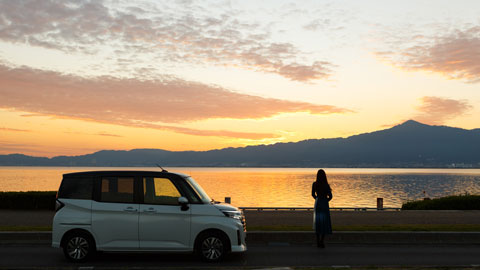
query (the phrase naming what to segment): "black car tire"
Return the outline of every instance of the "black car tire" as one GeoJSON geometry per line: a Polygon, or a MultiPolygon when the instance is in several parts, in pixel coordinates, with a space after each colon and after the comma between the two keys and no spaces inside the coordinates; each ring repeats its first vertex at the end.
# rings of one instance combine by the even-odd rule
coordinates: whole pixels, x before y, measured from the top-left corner
{"type": "Polygon", "coordinates": [[[203,261],[210,262],[216,262],[221,261],[224,257],[228,250],[228,244],[229,246],[228,240],[225,235],[220,232],[208,232],[199,236],[195,250],[197,254],[203,261]]]}
{"type": "Polygon", "coordinates": [[[92,238],[88,233],[82,232],[74,232],[68,235],[67,235],[63,245],[63,251],[65,256],[69,261],[73,262],[77,262],[79,263],[84,262],[91,258],[95,252],[95,246],[94,242],[92,238]]]}

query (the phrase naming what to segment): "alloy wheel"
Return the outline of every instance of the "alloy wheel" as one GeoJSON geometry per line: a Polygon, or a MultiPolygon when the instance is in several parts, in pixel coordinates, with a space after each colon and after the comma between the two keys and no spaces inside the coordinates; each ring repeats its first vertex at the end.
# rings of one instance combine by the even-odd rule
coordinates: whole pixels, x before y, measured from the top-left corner
{"type": "Polygon", "coordinates": [[[211,236],[211,237],[206,238],[202,243],[201,249],[202,251],[202,255],[207,259],[211,261],[217,260],[218,258],[222,256],[223,252],[223,242],[219,238],[211,236]]]}
{"type": "Polygon", "coordinates": [[[85,238],[77,236],[70,239],[67,244],[67,253],[72,259],[77,260],[81,260],[85,258],[88,254],[89,250],[89,244],[88,242],[85,238]]]}

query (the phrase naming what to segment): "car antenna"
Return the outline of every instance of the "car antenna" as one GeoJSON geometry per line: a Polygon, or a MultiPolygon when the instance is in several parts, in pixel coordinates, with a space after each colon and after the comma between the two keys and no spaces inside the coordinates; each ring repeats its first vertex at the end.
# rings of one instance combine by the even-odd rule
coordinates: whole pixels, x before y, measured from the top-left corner
{"type": "Polygon", "coordinates": [[[156,164],[158,168],[159,167],[162,171],[160,172],[169,172],[163,168],[158,164],[156,164]]]}

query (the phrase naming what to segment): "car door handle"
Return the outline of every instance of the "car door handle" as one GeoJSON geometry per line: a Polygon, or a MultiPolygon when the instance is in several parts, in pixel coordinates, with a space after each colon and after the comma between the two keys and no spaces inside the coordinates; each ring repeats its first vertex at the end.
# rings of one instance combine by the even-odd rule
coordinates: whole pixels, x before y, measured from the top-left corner
{"type": "Polygon", "coordinates": [[[156,211],[156,210],[152,208],[147,208],[149,209],[144,210],[144,212],[149,213],[155,213],[156,211]]]}
{"type": "Polygon", "coordinates": [[[132,207],[128,207],[124,209],[124,211],[129,212],[137,212],[137,209],[132,207]]]}

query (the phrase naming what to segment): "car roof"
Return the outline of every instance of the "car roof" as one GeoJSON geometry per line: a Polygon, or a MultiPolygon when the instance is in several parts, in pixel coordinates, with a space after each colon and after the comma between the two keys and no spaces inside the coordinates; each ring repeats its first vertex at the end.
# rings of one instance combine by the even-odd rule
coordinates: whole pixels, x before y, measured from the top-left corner
{"type": "Polygon", "coordinates": [[[176,175],[185,178],[190,176],[182,173],[171,172],[165,171],[153,171],[131,170],[111,170],[109,171],[89,171],[69,173],[63,174],[64,177],[82,177],[91,176],[89,177],[96,176],[161,176],[176,175]]]}

